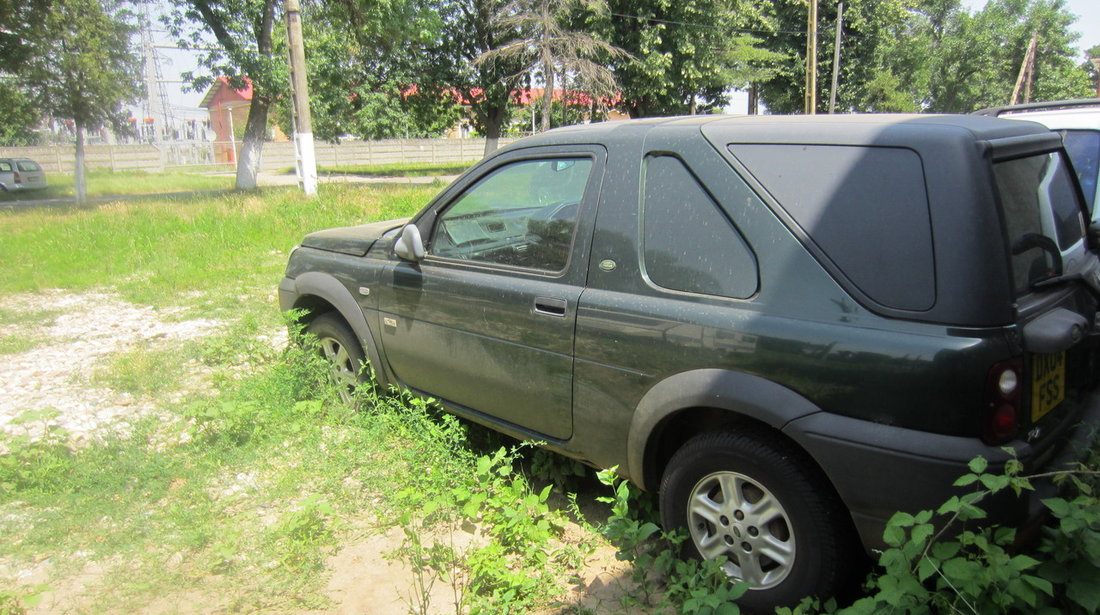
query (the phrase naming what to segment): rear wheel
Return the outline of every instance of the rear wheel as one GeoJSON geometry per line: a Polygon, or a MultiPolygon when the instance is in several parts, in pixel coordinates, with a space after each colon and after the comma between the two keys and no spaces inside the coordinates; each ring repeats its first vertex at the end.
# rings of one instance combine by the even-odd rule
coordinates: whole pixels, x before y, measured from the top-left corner
{"type": "Polygon", "coordinates": [[[685,543],[686,555],[711,560],[725,556],[724,570],[731,578],[746,581],[751,588],[737,603],[751,612],[769,612],[777,606],[793,606],[806,596],[828,596],[840,590],[850,568],[851,541],[845,513],[827,485],[819,484],[825,479],[784,441],[764,432],[750,434],[721,432],[701,435],[689,440],[674,454],[665,471],[660,490],[662,520],[667,530],[686,528],[689,538],[685,543]]]}
{"type": "Polygon", "coordinates": [[[313,320],[306,329],[307,333],[316,336],[321,353],[331,366],[331,374],[338,388],[341,399],[350,403],[356,386],[361,382],[361,371],[365,363],[363,351],[355,335],[348,325],[337,315],[329,313],[320,316],[313,320]]]}

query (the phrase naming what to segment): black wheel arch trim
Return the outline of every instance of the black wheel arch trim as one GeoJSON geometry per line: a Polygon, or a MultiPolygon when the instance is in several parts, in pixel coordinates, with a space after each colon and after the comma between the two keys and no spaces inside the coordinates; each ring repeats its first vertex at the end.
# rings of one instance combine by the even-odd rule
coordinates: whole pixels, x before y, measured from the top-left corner
{"type": "Polygon", "coordinates": [[[366,353],[380,385],[385,386],[388,382],[379,353],[368,322],[361,308],[349,290],[338,280],[329,274],[318,272],[307,272],[293,279],[294,301],[296,306],[304,296],[315,296],[331,304],[352,329],[366,353]]]}
{"type": "Polygon", "coordinates": [[[820,408],[793,390],[756,375],[719,369],[700,369],[679,373],[666,378],[648,390],[639,402],[633,415],[628,435],[626,475],[643,489],[648,490],[655,488],[659,478],[648,482],[645,470],[651,447],[656,444],[651,437],[662,421],[686,409],[705,408],[730,412],[757,420],[781,432],[788,423],[797,419],[821,412],[820,408]]]}

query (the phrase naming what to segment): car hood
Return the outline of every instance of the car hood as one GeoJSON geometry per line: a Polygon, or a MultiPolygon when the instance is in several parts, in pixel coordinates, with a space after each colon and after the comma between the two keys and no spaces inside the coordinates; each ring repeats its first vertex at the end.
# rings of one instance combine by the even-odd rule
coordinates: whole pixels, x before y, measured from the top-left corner
{"type": "Polygon", "coordinates": [[[306,247],[356,256],[364,256],[378,239],[386,232],[404,226],[410,218],[403,218],[349,227],[340,227],[313,232],[305,236],[300,245],[306,247]]]}

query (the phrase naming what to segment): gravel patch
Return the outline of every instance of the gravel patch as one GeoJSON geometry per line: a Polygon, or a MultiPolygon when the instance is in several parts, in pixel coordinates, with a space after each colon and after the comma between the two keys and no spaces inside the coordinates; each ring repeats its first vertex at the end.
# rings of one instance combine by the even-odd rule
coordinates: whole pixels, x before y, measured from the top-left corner
{"type": "Polygon", "coordinates": [[[102,428],[124,429],[134,420],[153,411],[154,404],[129,394],[87,384],[89,375],[101,365],[102,360],[123,351],[138,349],[154,344],[185,341],[205,337],[225,324],[219,320],[199,319],[170,322],[165,320],[183,309],[156,309],[127,302],[109,292],[74,293],[57,290],[0,297],[0,311],[27,316],[27,323],[0,325],[0,339],[6,336],[31,337],[36,345],[23,353],[0,355],[0,432],[40,437],[49,427],[59,427],[69,432],[75,442],[87,439],[102,428]],[[51,410],[57,411],[52,418],[13,425],[12,420],[28,411],[51,410]],[[50,322],[34,322],[37,313],[60,313],[50,322]]]}

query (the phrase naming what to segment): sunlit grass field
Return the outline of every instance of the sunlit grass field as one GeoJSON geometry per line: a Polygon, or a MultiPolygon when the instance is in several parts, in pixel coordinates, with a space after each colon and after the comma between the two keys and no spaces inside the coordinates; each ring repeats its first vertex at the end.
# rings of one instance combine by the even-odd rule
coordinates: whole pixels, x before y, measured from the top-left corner
{"type": "MultiPolygon", "coordinates": [[[[122,173],[117,173],[101,170],[91,170],[86,173],[87,193],[89,197],[117,195],[163,194],[168,193],[213,190],[228,190],[234,187],[234,178],[230,175],[215,175],[195,173],[171,172],[158,173],[137,171],[122,173]]],[[[41,199],[70,198],[74,196],[74,177],[70,174],[47,173],[47,181],[49,185],[46,189],[0,193],[0,203],[6,202],[41,199]]]]}
{"type": "Polygon", "coordinates": [[[274,290],[289,251],[305,233],[319,229],[413,215],[437,193],[443,185],[412,186],[321,184],[317,197],[308,199],[297,189],[287,188],[163,200],[130,199],[86,209],[46,209],[0,213],[0,293],[22,292],[53,288],[80,290],[110,285],[129,300],[156,306],[178,304],[181,293],[196,292],[212,302],[252,292],[274,290]]]}

